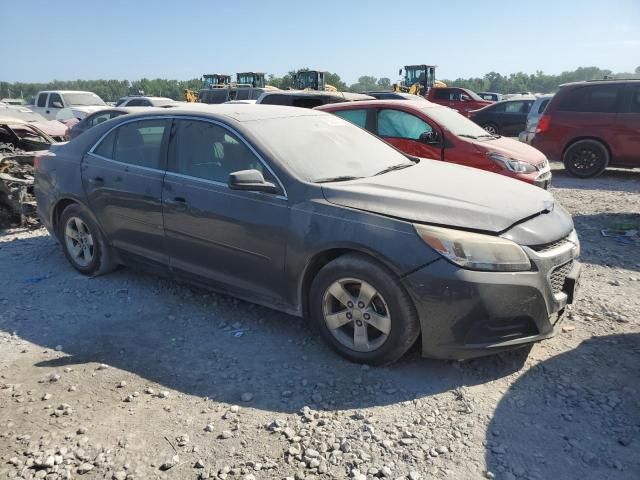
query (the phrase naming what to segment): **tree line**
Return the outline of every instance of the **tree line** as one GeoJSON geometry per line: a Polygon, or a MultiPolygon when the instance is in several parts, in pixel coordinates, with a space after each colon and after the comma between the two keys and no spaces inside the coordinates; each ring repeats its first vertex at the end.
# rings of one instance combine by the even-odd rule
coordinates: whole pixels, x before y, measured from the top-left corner
{"type": "MultiPolygon", "coordinates": [[[[94,92],[106,101],[115,101],[123,96],[142,93],[148,95],[161,96],[181,100],[185,89],[197,90],[202,87],[202,79],[181,80],[157,79],[144,78],[139,80],[91,80],[55,81],[44,83],[0,82],[0,98],[23,98],[29,100],[40,90],[84,90],[94,92]]],[[[626,72],[615,73],[610,70],[593,67],[582,67],[555,75],[546,74],[540,70],[532,74],[520,72],[505,75],[495,72],[489,72],[482,77],[449,79],[442,79],[447,85],[466,88],[476,91],[488,91],[502,93],[530,92],[551,93],[556,91],[560,84],[577,81],[611,78],[640,78],[640,65],[634,73],[626,72]]],[[[337,73],[325,72],[325,84],[333,85],[340,91],[362,92],[376,90],[390,90],[394,82],[388,77],[361,76],[356,83],[349,85],[343,81],[337,73]]],[[[291,71],[281,77],[267,75],[267,84],[284,89],[293,87],[293,76],[296,71],[291,71]]]]}

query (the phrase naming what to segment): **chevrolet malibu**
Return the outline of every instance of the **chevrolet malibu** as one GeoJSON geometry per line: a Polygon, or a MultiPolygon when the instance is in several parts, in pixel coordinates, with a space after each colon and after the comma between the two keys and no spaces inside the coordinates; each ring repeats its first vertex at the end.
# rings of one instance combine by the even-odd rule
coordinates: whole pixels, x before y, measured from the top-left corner
{"type": "Polygon", "coordinates": [[[398,359],[418,340],[425,356],[462,359],[526,345],[550,337],[565,307],[573,301],[580,268],[576,260],[580,246],[569,214],[544,190],[507,178],[464,166],[422,160],[404,154],[357,126],[324,112],[278,106],[252,105],[197,105],[164,111],[137,113],[109,120],[36,158],[36,191],[40,219],[60,244],[70,264],[84,275],[104,274],[119,264],[137,265],[309,319],[329,345],[340,354],[353,361],[384,365],[398,359]]]}

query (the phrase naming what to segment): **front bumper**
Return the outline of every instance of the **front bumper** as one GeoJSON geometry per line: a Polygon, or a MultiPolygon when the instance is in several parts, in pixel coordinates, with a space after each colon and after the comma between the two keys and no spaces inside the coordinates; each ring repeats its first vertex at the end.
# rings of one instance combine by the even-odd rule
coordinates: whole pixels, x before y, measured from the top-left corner
{"type": "Polygon", "coordinates": [[[525,247],[537,270],[524,272],[481,272],[462,269],[443,259],[437,261],[405,277],[403,283],[413,298],[421,323],[423,356],[448,359],[463,359],[486,355],[520,347],[554,336],[554,330],[566,306],[573,302],[582,266],[575,259],[575,250],[568,249],[564,252],[539,253],[525,247]]]}

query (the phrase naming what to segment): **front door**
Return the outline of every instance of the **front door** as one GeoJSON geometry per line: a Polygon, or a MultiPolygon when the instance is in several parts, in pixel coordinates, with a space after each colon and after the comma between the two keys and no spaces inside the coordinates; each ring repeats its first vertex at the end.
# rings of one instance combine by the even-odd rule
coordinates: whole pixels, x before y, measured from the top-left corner
{"type": "Polygon", "coordinates": [[[377,121],[376,134],[403,152],[418,157],[437,160],[442,160],[442,150],[441,141],[434,143],[427,143],[424,139],[424,134],[436,132],[440,135],[439,129],[413,114],[400,110],[388,108],[377,109],[377,121]]]}
{"type": "Polygon", "coordinates": [[[277,302],[284,296],[284,260],[289,210],[284,190],[277,194],[231,190],[227,185],[229,174],[236,171],[251,169],[260,170],[267,180],[278,183],[266,165],[246,142],[222,124],[200,120],[181,119],[174,122],[175,131],[169,149],[169,170],[165,179],[162,193],[166,241],[172,270],[239,295],[265,300],[270,303],[277,302]]]}
{"type": "Polygon", "coordinates": [[[168,119],[149,119],[126,123],[114,129],[84,157],[82,164],[82,179],[89,202],[106,236],[114,246],[125,251],[166,265],[168,261],[165,252],[161,202],[162,184],[165,173],[166,153],[166,145],[170,123],[168,119]]]}

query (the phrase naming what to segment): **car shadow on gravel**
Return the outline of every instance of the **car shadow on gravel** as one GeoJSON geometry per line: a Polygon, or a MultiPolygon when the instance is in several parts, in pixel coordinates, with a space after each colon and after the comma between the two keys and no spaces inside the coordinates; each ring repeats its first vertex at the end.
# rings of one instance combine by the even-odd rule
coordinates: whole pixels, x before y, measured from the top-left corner
{"type": "Polygon", "coordinates": [[[0,259],[10,271],[20,269],[14,281],[5,282],[0,299],[12,299],[8,313],[0,316],[0,329],[46,349],[56,358],[35,363],[38,367],[61,368],[67,367],[96,369],[95,362],[131,372],[156,389],[170,388],[186,394],[209,398],[232,404],[241,403],[243,393],[252,394],[248,406],[271,411],[294,412],[307,405],[322,409],[355,409],[413,400],[452,390],[452,401],[461,400],[460,387],[488,382],[518,371],[526,359],[526,350],[461,363],[421,359],[417,346],[392,367],[368,368],[346,361],[331,351],[303,320],[229,297],[178,284],[174,281],[124,268],[105,276],[94,278],[83,277],[70,267],[51,238],[43,236],[29,239],[27,250],[17,248],[16,241],[0,245],[0,259]],[[26,253],[31,251],[36,261],[25,261],[26,253]],[[23,253],[14,258],[12,251],[23,253]]]}
{"type": "Polygon", "coordinates": [[[583,179],[571,176],[560,166],[555,166],[552,172],[553,176],[552,185],[555,188],[562,188],[588,190],[602,190],[635,193],[640,193],[640,169],[608,169],[600,176],[593,178],[583,179]]]}
{"type": "Polygon", "coordinates": [[[594,337],[581,343],[577,348],[540,363],[527,371],[508,391],[500,401],[487,431],[486,448],[486,463],[489,471],[499,480],[528,479],[636,479],[640,478],[640,334],[634,334],[594,337]]]}
{"type": "Polygon", "coordinates": [[[617,268],[623,268],[631,270],[640,271],[640,213],[599,213],[593,214],[574,215],[573,220],[581,242],[581,252],[580,261],[587,263],[617,268]]]}

